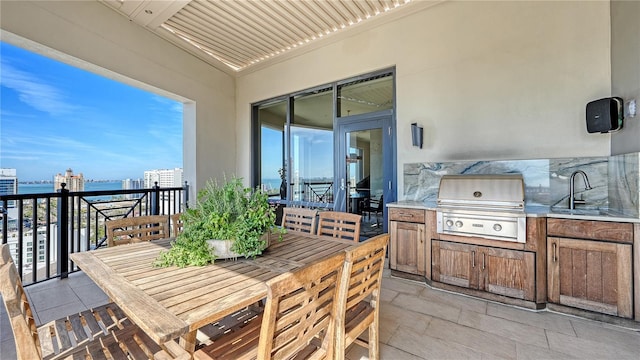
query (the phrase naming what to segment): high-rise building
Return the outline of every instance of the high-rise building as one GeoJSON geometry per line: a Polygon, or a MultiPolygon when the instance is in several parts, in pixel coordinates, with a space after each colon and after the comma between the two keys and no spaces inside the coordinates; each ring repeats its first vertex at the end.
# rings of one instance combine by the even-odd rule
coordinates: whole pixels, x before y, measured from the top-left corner
{"type": "Polygon", "coordinates": [[[173,169],[161,169],[149,170],[144,172],[144,188],[152,188],[155,184],[156,181],[160,187],[179,187],[183,186],[183,172],[182,168],[177,168],[173,169]]]}
{"type": "Polygon", "coordinates": [[[82,173],[78,173],[77,175],[74,175],[72,169],[70,168],[66,170],[64,175],[59,173],[54,176],[54,191],[61,189],[61,184],[66,182],[66,189],[73,192],[78,191],[84,191],[84,178],[82,173]]]}
{"type": "Polygon", "coordinates": [[[123,180],[122,181],[122,189],[124,190],[128,190],[143,189],[144,187],[144,183],[143,179],[125,179],[123,180]]]}
{"type": "MultiPolygon", "coordinates": [[[[0,168],[0,195],[13,195],[18,193],[18,182],[17,173],[16,169],[6,168],[0,168]]],[[[10,201],[7,206],[7,207],[11,208],[15,207],[15,201],[10,201]]]]}
{"type": "MultiPolygon", "coordinates": [[[[144,183],[143,179],[125,179],[123,180],[122,181],[122,189],[125,190],[130,190],[143,189],[144,187],[144,183]]],[[[125,198],[130,199],[140,198],[141,194],[127,194],[126,193],[125,198]]]]}
{"type": "MultiPolygon", "coordinates": [[[[144,173],[144,188],[152,188],[157,181],[159,188],[176,187],[182,187],[183,172],[182,168],[177,168],[173,169],[158,169],[146,171],[144,173]]],[[[162,192],[160,195],[160,210],[161,214],[169,214],[174,212],[176,210],[169,207],[175,203],[174,198],[176,195],[174,191],[162,192]]]]}

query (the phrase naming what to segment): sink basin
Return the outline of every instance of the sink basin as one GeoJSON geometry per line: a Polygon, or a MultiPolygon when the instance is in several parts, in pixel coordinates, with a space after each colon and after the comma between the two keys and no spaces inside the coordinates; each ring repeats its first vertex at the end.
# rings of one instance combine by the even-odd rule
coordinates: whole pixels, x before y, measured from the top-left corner
{"type": "Polygon", "coordinates": [[[614,215],[608,210],[604,209],[577,209],[555,208],[550,208],[551,213],[560,214],[574,215],[595,216],[610,216],[614,215]]]}

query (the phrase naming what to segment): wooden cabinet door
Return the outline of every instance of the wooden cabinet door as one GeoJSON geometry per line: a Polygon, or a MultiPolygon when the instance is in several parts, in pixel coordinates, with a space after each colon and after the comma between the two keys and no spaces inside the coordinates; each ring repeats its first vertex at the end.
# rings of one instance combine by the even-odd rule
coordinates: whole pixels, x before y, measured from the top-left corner
{"type": "Polygon", "coordinates": [[[391,245],[390,254],[390,268],[396,270],[414,274],[425,275],[426,268],[425,249],[425,223],[413,223],[397,221],[390,221],[390,228],[391,245]]]}
{"type": "Polygon", "coordinates": [[[480,288],[485,291],[497,294],[530,301],[535,301],[535,253],[497,248],[481,247],[478,260],[481,271],[480,284],[480,288]]]}
{"type": "Polygon", "coordinates": [[[627,318],[632,318],[632,288],[631,283],[632,245],[599,241],[581,240],[553,237],[549,237],[547,242],[548,274],[548,300],[552,302],[574,307],[627,318]]]}
{"type": "Polygon", "coordinates": [[[479,272],[477,268],[479,265],[477,259],[478,247],[474,245],[462,244],[436,240],[432,240],[432,277],[434,281],[440,282],[467,288],[478,289],[478,276],[479,272]]]}

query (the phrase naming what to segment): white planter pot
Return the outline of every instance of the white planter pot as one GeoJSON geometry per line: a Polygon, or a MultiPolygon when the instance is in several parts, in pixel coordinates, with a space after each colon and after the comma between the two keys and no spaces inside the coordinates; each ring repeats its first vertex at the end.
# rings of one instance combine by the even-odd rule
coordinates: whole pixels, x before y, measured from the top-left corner
{"type": "MultiPolygon", "coordinates": [[[[206,241],[211,248],[217,259],[228,259],[241,257],[243,256],[231,250],[234,240],[227,240],[211,239],[206,241]]],[[[266,249],[270,245],[271,239],[270,232],[266,232],[261,238],[266,240],[265,245],[262,250],[266,249]]]]}

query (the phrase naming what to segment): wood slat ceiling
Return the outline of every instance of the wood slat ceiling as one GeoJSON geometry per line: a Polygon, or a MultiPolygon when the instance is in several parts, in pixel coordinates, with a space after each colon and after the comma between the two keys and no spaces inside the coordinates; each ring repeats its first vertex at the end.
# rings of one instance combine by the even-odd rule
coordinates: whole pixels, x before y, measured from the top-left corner
{"type": "Polygon", "coordinates": [[[395,11],[399,8],[405,7],[413,0],[199,0],[159,1],[145,0],[141,1],[129,0],[99,0],[137,23],[148,28],[179,46],[216,65],[222,64],[236,72],[275,58],[349,29],[359,24],[395,11]]]}

